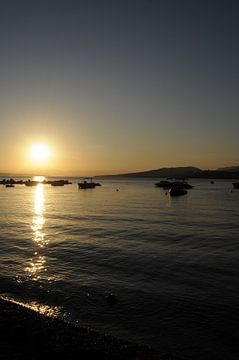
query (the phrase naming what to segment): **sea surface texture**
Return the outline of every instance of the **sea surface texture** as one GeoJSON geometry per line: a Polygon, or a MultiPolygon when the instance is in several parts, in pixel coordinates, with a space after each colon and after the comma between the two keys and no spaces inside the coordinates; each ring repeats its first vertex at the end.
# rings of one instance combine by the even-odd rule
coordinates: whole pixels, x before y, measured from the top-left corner
{"type": "Polygon", "coordinates": [[[194,187],[187,195],[172,198],[163,190],[154,186],[155,180],[101,180],[102,187],[80,191],[75,178],[72,184],[61,187],[40,184],[32,187],[17,185],[13,188],[0,187],[0,289],[1,295],[32,307],[43,313],[68,319],[80,325],[85,326],[125,339],[152,346],[157,349],[175,354],[185,359],[239,359],[239,190],[233,190],[232,181],[216,180],[212,185],[209,180],[189,180],[194,187]],[[107,301],[112,292],[115,296],[114,301],[107,301]]]}

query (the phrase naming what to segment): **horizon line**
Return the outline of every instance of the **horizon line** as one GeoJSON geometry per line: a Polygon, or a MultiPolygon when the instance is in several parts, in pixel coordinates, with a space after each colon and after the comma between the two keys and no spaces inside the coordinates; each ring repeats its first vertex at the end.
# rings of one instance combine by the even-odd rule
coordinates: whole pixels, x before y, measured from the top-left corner
{"type": "Polygon", "coordinates": [[[64,177],[66,176],[74,178],[81,177],[93,177],[98,176],[96,177],[105,176],[117,176],[131,174],[135,174],[145,172],[155,171],[163,169],[169,169],[190,168],[196,168],[203,171],[216,171],[225,169],[230,168],[239,167],[239,165],[228,165],[223,167],[213,168],[208,168],[206,169],[195,166],[189,165],[191,166],[175,166],[161,167],[148,170],[144,170],[117,172],[104,171],[100,174],[89,175],[89,174],[85,175],[75,174],[66,175],[68,174],[60,174],[56,172],[55,174],[51,174],[37,171],[38,172],[22,172],[4,171],[0,171],[0,175],[1,177],[6,176],[14,176],[12,175],[18,176],[31,177],[36,176],[57,177],[64,177]]]}

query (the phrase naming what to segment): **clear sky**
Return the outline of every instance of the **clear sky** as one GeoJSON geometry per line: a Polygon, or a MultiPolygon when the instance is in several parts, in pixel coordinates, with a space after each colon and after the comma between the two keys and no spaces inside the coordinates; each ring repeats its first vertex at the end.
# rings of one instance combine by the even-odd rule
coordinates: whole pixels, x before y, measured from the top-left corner
{"type": "Polygon", "coordinates": [[[228,0],[86,0],[28,0],[0,0],[0,171],[23,172],[34,172],[57,175],[87,175],[146,170],[163,167],[192,165],[206,169],[239,164],[239,109],[238,105],[239,81],[239,2],[228,0]],[[46,143],[52,152],[47,160],[40,163],[29,157],[29,148],[36,143],[46,143]]]}

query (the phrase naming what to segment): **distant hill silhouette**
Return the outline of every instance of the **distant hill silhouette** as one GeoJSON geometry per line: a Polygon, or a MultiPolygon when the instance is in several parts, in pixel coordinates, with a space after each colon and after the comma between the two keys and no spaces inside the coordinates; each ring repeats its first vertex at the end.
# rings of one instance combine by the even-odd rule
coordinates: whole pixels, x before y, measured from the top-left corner
{"type": "Polygon", "coordinates": [[[231,170],[220,169],[216,170],[202,170],[196,167],[189,166],[187,167],[177,167],[163,168],[145,171],[139,172],[121,174],[111,175],[106,175],[96,176],[101,178],[105,177],[138,178],[176,178],[180,179],[187,178],[212,178],[231,179],[229,178],[239,179],[239,167],[225,168],[228,169],[233,169],[231,170]]]}
{"type": "Polygon", "coordinates": [[[217,171],[221,171],[234,172],[239,172],[239,164],[238,166],[234,166],[228,167],[218,168],[217,171]]]}

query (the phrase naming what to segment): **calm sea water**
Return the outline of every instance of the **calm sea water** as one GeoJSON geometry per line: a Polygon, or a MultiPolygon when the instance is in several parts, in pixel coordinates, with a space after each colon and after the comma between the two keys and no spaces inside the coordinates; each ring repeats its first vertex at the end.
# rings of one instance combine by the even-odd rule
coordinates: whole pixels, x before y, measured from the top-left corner
{"type": "Polygon", "coordinates": [[[209,180],[193,180],[189,182],[196,186],[186,196],[171,198],[161,189],[154,187],[155,180],[102,180],[102,186],[91,190],[78,190],[76,181],[71,185],[56,188],[46,184],[33,187],[18,185],[13,188],[0,187],[0,288],[1,294],[34,307],[42,312],[66,318],[78,323],[118,337],[150,345],[163,351],[172,352],[186,359],[239,359],[239,238],[238,234],[239,206],[239,190],[232,190],[232,181],[216,181],[213,186],[209,180]],[[111,292],[117,295],[118,302],[111,307],[105,300],[106,294],[111,292]]]}

